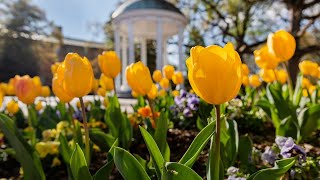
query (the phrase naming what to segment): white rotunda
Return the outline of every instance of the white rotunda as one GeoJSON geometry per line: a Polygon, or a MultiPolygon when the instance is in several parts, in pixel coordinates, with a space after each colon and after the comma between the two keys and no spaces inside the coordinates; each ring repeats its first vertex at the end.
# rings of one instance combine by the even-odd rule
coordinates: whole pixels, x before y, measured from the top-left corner
{"type": "Polygon", "coordinates": [[[161,69],[163,65],[168,64],[167,57],[167,39],[172,36],[178,34],[178,52],[179,56],[178,63],[178,70],[183,70],[183,35],[184,29],[187,24],[187,19],[180,10],[170,3],[164,0],[127,0],[115,10],[112,16],[112,23],[114,31],[115,49],[122,62],[122,72],[120,78],[117,79],[116,85],[123,91],[129,90],[126,80],[125,73],[125,68],[131,63],[135,62],[135,43],[140,43],[141,49],[140,60],[145,64],[147,64],[147,40],[156,40],[156,69],[161,69]]]}

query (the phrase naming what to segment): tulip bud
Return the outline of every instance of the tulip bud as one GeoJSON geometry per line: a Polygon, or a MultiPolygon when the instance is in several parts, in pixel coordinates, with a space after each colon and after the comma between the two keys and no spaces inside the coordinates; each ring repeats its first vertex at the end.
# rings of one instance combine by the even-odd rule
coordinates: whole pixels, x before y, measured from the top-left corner
{"type": "Polygon", "coordinates": [[[13,114],[13,115],[17,113],[19,110],[19,106],[17,102],[13,100],[11,100],[7,105],[6,109],[8,113],[13,114]]]}
{"type": "Polygon", "coordinates": [[[249,82],[250,86],[254,87],[255,88],[260,86],[261,84],[261,82],[259,76],[255,74],[256,75],[251,75],[249,78],[249,82]]]}
{"type": "Polygon", "coordinates": [[[152,84],[152,88],[151,89],[147,95],[149,99],[153,99],[152,100],[156,98],[158,93],[158,89],[156,85],[154,84],[152,84]]]}
{"type": "Polygon", "coordinates": [[[286,61],[287,61],[294,55],[296,47],[296,42],[294,37],[289,33],[284,30],[279,30],[279,31],[269,34],[267,41],[267,45],[270,52],[271,53],[279,58],[281,62],[286,61]]]}
{"type": "Polygon", "coordinates": [[[276,70],[276,75],[277,81],[281,83],[282,84],[286,83],[286,82],[288,78],[288,74],[285,70],[281,69],[282,70],[276,70]]]}
{"type": "Polygon", "coordinates": [[[159,83],[162,78],[162,74],[160,70],[155,70],[153,73],[152,77],[154,81],[158,83],[158,81],[159,83]]]}
{"type": "Polygon", "coordinates": [[[243,86],[248,86],[249,84],[249,77],[247,76],[243,76],[242,78],[242,82],[243,86]]]}
{"type": "Polygon", "coordinates": [[[105,51],[102,53],[103,54],[98,56],[98,63],[100,68],[104,75],[108,76],[106,77],[114,78],[118,75],[121,69],[121,62],[115,51],[105,51]]]}
{"type": "Polygon", "coordinates": [[[41,91],[41,96],[44,97],[49,97],[50,95],[50,88],[47,86],[42,86],[41,91]]]}
{"type": "Polygon", "coordinates": [[[307,88],[312,85],[310,81],[308,80],[310,79],[304,78],[302,80],[302,86],[301,84],[302,88],[307,88]]]}
{"type": "Polygon", "coordinates": [[[225,103],[229,101],[235,97],[238,93],[240,89],[242,81],[242,67],[241,60],[238,54],[231,43],[229,43],[223,48],[216,45],[209,46],[205,48],[200,46],[193,47],[190,52],[190,56],[186,62],[188,69],[188,78],[192,87],[196,94],[206,101],[208,103],[216,105],[225,103]]]}
{"type": "Polygon", "coordinates": [[[159,83],[162,88],[164,89],[168,89],[170,87],[170,83],[168,79],[167,78],[163,78],[160,82],[161,83],[159,83]]]}
{"type": "Polygon", "coordinates": [[[276,80],[275,75],[275,71],[271,69],[261,69],[259,73],[260,76],[263,80],[264,81],[268,83],[270,83],[276,80]]]}
{"type": "Polygon", "coordinates": [[[318,67],[319,67],[317,63],[316,62],[308,61],[310,60],[305,60],[299,63],[299,68],[302,74],[305,75],[309,75],[317,78],[318,76],[318,67]]]}
{"type": "Polygon", "coordinates": [[[244,76],[248,76],[250,72],[250,71],[247,65],[246,64],[242,64],[242,75],[244,76]]]}
{"type": "Polygon", "coordinates": [[[135,63],[133,63],[126,68],[126,78],[129,85],[132,89],[134,91],[143,96],[147,94],[150,90],[152,87],[153,82],[152,81],[150,73],[149,68],[144,65],[140,60],[139,62],[135,63]]]}
{"type": "Polygon", "coordinates": [[[33,79],[31,78],[27,75],[26,75],[22,77],[18,76],[14,77],[16,78],[15,87],[15,93],[19,100],[26,104],[33,104],[35,99],[39,94],[38,86],[40,85],[35,83],[37,82],[34,80],[38,78],[33,79]]]}
{"type": "Polygon", "coordinates": [[[113,79],[104,75],[105,74],[101,74],[99,82],[100,86],[107,91],[110,91],[114,89],[113,79]]]}
{"type": "Polygon", "coordinates": [[[184,78],[182,72],[179,71],[179,72],[174,73],[173,77],[172,75],[172,80],[174,84],[179,85],[177,84],[182,84],[184,80],[184,78]]]}
{"type": "Polygon", "coordinates": [[[269,52],[268,48],[267,46],[263,46],[261,49],[257,50],[254,51],[254,58],[257,65],[259,67],[263,69],[274,69],[278,66],[280,59],[273,54],[269,52]]]}
{"type": "Polygon", "coordinates": [[[86,95],[91,91],[92,87],[92,82],[94,78],[93,73],[92,67],[89,61],[86,57],[82,58],[77,54],[75,53],[68,53],[65,58],[65,59],[63,63],[65,68],[64,69],[64,74],[63,87],[66,92],[70,95],[74,96],[75,97],[82,97],[86,95]]]}
{"type": "Polygon", "coordinates": [[[165,65],[163,68],[163,72],[165,77],[170,80],[171,80],[174,73],[174,67],[171,65],[165,65]]]}

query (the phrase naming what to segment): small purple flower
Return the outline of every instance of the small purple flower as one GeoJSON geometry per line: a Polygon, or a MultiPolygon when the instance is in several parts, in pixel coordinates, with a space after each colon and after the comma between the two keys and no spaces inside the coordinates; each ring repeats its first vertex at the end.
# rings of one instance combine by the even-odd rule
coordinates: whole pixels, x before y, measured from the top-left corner
{"type": "Polygon", "coordinates": [[[188,107],[192,110],[197,110],[199,105],[200,99],[195,96],[193,96],[187,99],[187,103],[188,107]]]}
{"type": "Polygon", "coordinates": [[[187,117],[192,117],[193,116],[192,112],[189,108],[185,108],[183,111],[183,115],[187,117]]]}
{"type": "Polygon", "coordinates": [[[263,154],[262,152],[261,159],[264,161],[270,164],[272,164],[276,161],[277,155],[273,149],[269,146],[267,146],[266,148],[265,146],[265,151],[263,154]]]}
{"type": "Polygon", "coordinates": [[[227,174],[230,175],[236,175],[239,171],[239,169],[235,167],[232,166],[227,169],[227,174]]]}
{"type": "Polygon", "coordinates": [[[289,137],[288,138],[284,137],[277,137],[276,140],[276,142],[280,149],[280,154],[285,158],[289,158],[293,156],[291,155],[297,155],[302,156],[302,159],[305,159],[306,155],[306,153],[303,148],[302,149],[299,145],[295,144],[293,138],[289,137]]]}
{"type": "Polygon", "coordinates": [[[233,176],[229,176],[227,180],[246,180],[246,178],[240,177],[236,177],[236,175],[231,175],[233,176]]]}
{"type": "Polygon", "coordinates": [[[187,96],[187,92],[183,89],[181,89],[180,92],[180,97],[186,97],[187,96]]]}
{"type": "Polygon", "coordinates": [[[283,147],[287,140],[287,138],[286,137],[278,136],[277,136],[275,140],[276,143],[280,149],[283,147]]]}

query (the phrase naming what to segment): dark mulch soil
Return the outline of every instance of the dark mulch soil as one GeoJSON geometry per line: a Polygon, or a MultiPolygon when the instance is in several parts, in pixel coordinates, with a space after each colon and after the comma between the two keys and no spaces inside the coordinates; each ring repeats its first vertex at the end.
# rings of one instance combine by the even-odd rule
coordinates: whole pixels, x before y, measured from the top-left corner
{"type": "MultiPolygon", "coordinates": [[[[171,161],[176,162],[180,159],[187,149],[197,134],[199,130],[192,130],[170,129],[168,132],[167,139],[169,146],[171,150],[171,161]]],[[[274,142],[275,139],[274,130],[270,124],[265,124],[266,128],[264,132],[258,135],[256,133],[246,132],[252,139],[254,146],[258,149],[262,150],[267,146],[271,146],[274,142]]],[[[13,177],[13,179],[19,179],[19,163],[14,159],[9,157],[9,160],[6,162],[0,162],[0,178],[8,178],[13,177]]],[[[320,131],[316,131],[312,137],[302,146],[307,150],[308,154],[315,157],[320,156],[320,131]]],[[[149,155],[146,145],[144,143],[140,133],[137,133],[133,136],[138,138],[133,141],[130,150],[131,153],[139,155],[148,161],[149,155]]],[[[48,163],[48,167],[44,167],[46,176],[47,174],[47,179],[51,180],[62,179],[62,180],[67,179],[68,174],[65,166],[63,165],[53,168],[50,167],[50,163],[48,163]]],[[[206,171],[206,163],[208,156],[208,145],[201,154],[199,158],[194,165],[193,168],[197,173],[203,177],[205,177],[206,171]]],[[[93,174],[101,167],[105,164],[107,157],[107,153],[94,153],[92,158],[92,162],[90,168],[91,173],[93,174]]],[[[118,171],[114,169],[110,178],[110,179],[119,180],[123,179],[118,171]]]]}

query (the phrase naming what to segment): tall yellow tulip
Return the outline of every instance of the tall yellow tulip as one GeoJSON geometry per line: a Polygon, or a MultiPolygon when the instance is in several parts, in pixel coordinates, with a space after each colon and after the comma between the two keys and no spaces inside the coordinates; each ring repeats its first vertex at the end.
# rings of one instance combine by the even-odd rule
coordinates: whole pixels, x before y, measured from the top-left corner
{"type": "Polygon", "coordinates": [[[152,87],[153,82],[152,81],[150,73],[149,68],[146,66],[140,61],[139,62],[133,63],[126,68],[126,78],[129,85],[132,89],[134,91],[139,94],[143,96],[147,94],[150,90],[152,87]]]}
{"type": "Polygon", "coordinates": [[[51,65],[51,71],[53,75],[56,73],[58,68],[61,63],[59,62],[55,62],[55,63],[51,65]]]}
{"type": "Polygon", "coordinates": [[[61,102],[66,103],[71,101],[74,97],[71,95],[70,95],[64,90],[63,85],[64,74],[64,70],[62,66],[59,66],[57,72],[58,73],[55,73],[53,78],[52,81],[52,89],[54,94],[58,97],[61,102]],[[60,74],[59,72],[60,70],[60,74]]]}
{"type": "Polygon", "coordinates": [[[39,76],[35,76],[31,79],[34,81],[35,87],[34,91],[37,91],[37,94],[40,95],[41,95],[42,85],[41,81],[39,76]]]}
{"type": "Polygon", "coordinates": [[[82,97],[86,95],[91,91],[92,87],[92,83],[94,78],[93,73],[92,67],[89,61],[86,57],[82,58],[76,53],[68,53],[66,56],[62,66],[64,66],[64,74],[63,87],[66,92],[70,95],[74,96],[75,97],[82,97]]]}
{"type": "Polygon", "coordinates": [[[313,62],[309,60],[305,60],[299,63],[299,68],[302,74],[304,75],[308,75],[312,76],[316,78],[318,77],[318,67],[319,67],[317,63],[315,62],[313,62]]]}
{"type": "Polygon", "coordinates": [[[262,49],[256,50],[254,52],[254,58],[257,65],[259,67],[263,69],[274,69],[278,66],[280,59],[273,54],[269,52],[268,47],[266,45],[261,48],[262,49]]]}
{"type": "Polygon", "coordinates": [[[252,74],[249,78],[249,82],[250,86],[254,87],[255,88],[260,86],[261,84],[261,83],[260,79],[258,75],[254,74],[253,76],[252,74]]]}
{"type": "Polygon", "coordinates": [[[165,77],[170,80],[171,80],[174,73],[174,69],[175,70],[173,66],[171,65],[165,65],[163,68],[163,72],[165,77]]]}
{"type": "Polygon", "coordinates": [[[291,34],[284,30],[280,30],[276,32],[269,34],[267,41],[267,45],[270,52],[279,58],[281,62],[287,61],[294,55],[296,47],[296,43],[295,39],[291,34]]]}
{"type": "Polygon", "coordinates": [[[286,83],[288,78],[288,72],[287,74],[286,70],[282,69],[280,70],[276,70],[275,73],[276,71],[276,75],[277,81],[281,83],[282,84],[286,83]]]}
{"type": "Polygon", "coordinates": [[[174,84],[179,85],[177,84],[182,84],[184,80],[184,78],[182,72],[178,71],[177,73],[176,71],[172,77],[172,80],[174,84]]]}
{"type": "Polygon", "coordinates": [[[241,60],[238,54],[231,43],[229,43],[223,48],[215,45],[209,46],[205,48],[200,46],[193,47],[190,52],[190,56],[186,61],[188,69],[188,76],[191,86],[197,95],[198,95],[208,103],[217,105],[222,104],[234,98],[239,92],[242,81],[242,67],[241,60]]]}
{"type": "Polygon", "coordinates": [[[98,63],[101,70],[107,77],[114,78],[118,75],[121,69],[121,62],[115,51],[104,51],[101,56],[100,54],[98,57],[98,63]]]}
{"type": "Polygon", "coordinates": [[[26,104],[30,104],[34,103],[35,98],[39,95],[40,95],[38,89],[38,84],[36,84],[34,79],[30,78],[30,76],[26,75],[22,77],[18,76],[14,77],[16,78],[15,87],[15,93],[19,100],[26,104]]]}
{"type": "Polygon", "coordinates": [[[168,89],[170,87],[170,83],[168,79],[167,78],[163,78],[160,82],[161,83],[159,83],[162,88],[164,89],[168,89]]]}
{"type": "Polygon", "coordinates": [[[152,100],[156,98],[158,94],[158,89],[156,85],[154,84],[152,84],[152,88],[151,89],[148,93],[147,95],[149,99],[153,99],[152,100]]]}

